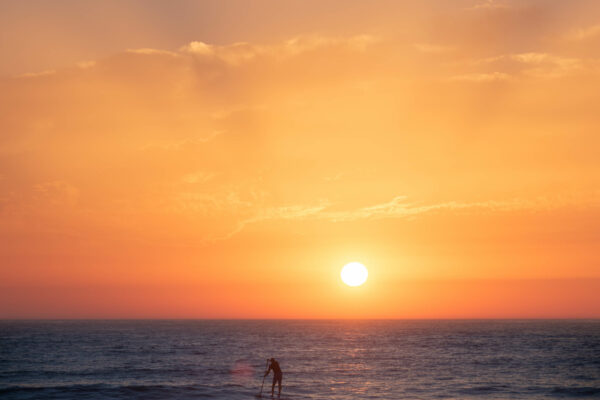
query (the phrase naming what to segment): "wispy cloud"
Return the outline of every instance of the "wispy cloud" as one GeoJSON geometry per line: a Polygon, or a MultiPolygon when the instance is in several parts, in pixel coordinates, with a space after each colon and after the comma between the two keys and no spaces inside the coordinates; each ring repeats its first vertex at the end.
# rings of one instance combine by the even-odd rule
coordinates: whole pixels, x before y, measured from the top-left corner
{"type": "Polygon", "coordinates": [[[304,53],[321,49],[331,48],[344,49],[351,51],[365,51],[368,46],[380,40],[375,36],[363,34],[349,37],[336,37],[317,35],[302,35],[289,39],[282,44],[274,45],[255,45],[244,42],[240,42],[229,45],[221,46],[213,45],[198,41],[194,41],[179,48],[180,54],[186,54],[204,58],[219,60],[230,65],[239,65],[253,60],[258,57],[285,58],[297,56],[304,53]]]}
{"type": "Polygon", "coordinates": [[[177,57],[178,55],[177,53],[165,50],[156,49],[150,48],[139,48],[137,49],[130,49],[126,50],[127,53],[143,55],[155,55],[164,56],[177,57]]]}
{"type": "Polygon", "coordinates": [[[30,72],[21,74],[16,76],[18,78],[35,78],[48,76],[56,74],[56,70],[43,70],[45,71],[35,72],[30,72]]]}
{"type": "Polygon", "coordinates": [[[420,52],[428,54],[442,54],[451,52],[455,51],[455,47],[451,46],[435,44],[425,43],[416,43],[412,46],[420,52]]]}
{"type": "Polygon", "coordinates": [[[478,68],[494,68],[495,72],[477,72],[455,77],[463,80],[486,81],[492,80],[505,79],[512,77],[556,78],[575,73],[586,68],[586,62],[578,58],[560,56],[553,54],[541,52],[528,52],[524,53],[505,54],[474,60],[467,62],[471,67],[478,68]]]}
{"type": "Polygon", "coordinates": [[[271,220],[324,220],[332,223],[349,222],[364,220],[395,219],[413,218],[435,212],[486,213],[491,213],[521,211],[534,211],[549,210],[581,203],[580,201],[561,197],[553,198],[541,197],[533,199],[515,199],[468,202],[453,201],[429,204],[408,201],[408,196],[397,196],[387,202],[381,203],[349,210],[332,210],[333,204],[327,200],[323,200],[311,205],[304,205],[300,204],[265,208],[253,216],[240,220],[233,231],[213,240],[225,240],[242,231],[247,225],[271,220]]]}
{"type": "Polygon", "coordinates": [[[474,82],[495,82],[506,81],[511,79],[511,75],[501,72],[495,71],[490,73],[473,73],[469,74],[455,75],[449,79],[455,81],[474,82]]]}
{"type": "Polygon", "coordinates": [[[537,199],[534,201],[519,199],[504,200],[500,201],[493,200],[477,202],[463,202],[455,201],[431,204],[423,204],[416,202],[410,202],[406,196],[398,196],[387,202],[383,203],[347,211],[325,211],[318,216],[335,222],[350,221],[365,219],[404,218],[414,217],[419,215],[442,210],[453,211],[477,211],[486,210],[490,212],[507,211],[527,209],[538,209],[541,204],[549,204],[545,199],[537,199]]]}
{"type": "Polygon", "coordinates": [[[190,184],[205,183],[214,178],[216,174],[213,172],[198,171],[198,172],[191,173],[184,175],[181,179],[183,183],[190,184]]]}
{"type": "Polygon", "coordinates": [[[479,0],[473,5],[466,8],[472,10],[484,10],[505,9],[512,7],[506,1],[490,0],[479,0]]]}
{"type": "Polygon", "coordinates": [[[600,36],[600,24],[596,24],[588,27],[575,29],[569,32],[565,35],[566,39],[576,41],[583,41],[592,38],[600,36]]]}
{"type": "Polygon", "coordinates": [[[139,147],[141,150],[145,150],[157,148],[167,150],[177,150],[183,147],[191,145],[198,145],[202,144],[207,143],[213,140],[217,137],[226,133],[227,132],[223,130],[218,131],[213,131],[205,136],[199,135],[196,137],[191,137],[180,140],[165,140],[158,142],[147,143],[139,147]]]}

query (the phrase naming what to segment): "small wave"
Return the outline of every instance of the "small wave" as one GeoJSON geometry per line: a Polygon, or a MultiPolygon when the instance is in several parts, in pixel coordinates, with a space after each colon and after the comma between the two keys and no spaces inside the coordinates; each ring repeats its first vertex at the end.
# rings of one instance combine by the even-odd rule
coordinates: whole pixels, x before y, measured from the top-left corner
{"type": "Polygon", "coordinates": [[[494,393],[499,392],[506,391],[507,387],[502,385],[496,386],[489,385],[485,385],[483,386],[478,386],[465,388],[461,390],[460,389],[460,393],[465,394],[475,394],[494,393]]]}
{"type": "Polygon", "coordinates": [[[600,395],[600,387],[556,387],[552,390],[552,394],[560,396],[570,397],[591,396],[600,395]]]}
{"type": "Polygon", "coordinates": [[[0,397],[3,399],[36,399],[40,398],[49,399],[58,399],[79,398],[83,395],[90,399],[156,399],[175,398],[179,399],[192,398],[211,398],[216,396],[202,388],[188,385],[184,386],[154,385],[136,385],[116,386],[99,384],[85,385],[64,385],[39,387],[33,386],[15,386],[0,388],[0,397]]]}
{"type": "Polygon", "coordinates": [[[583,381],[595,381],[598,379],[596,378],[591,376],[583,375],[576,375],[572,377],[573,379],[583,381]]]}

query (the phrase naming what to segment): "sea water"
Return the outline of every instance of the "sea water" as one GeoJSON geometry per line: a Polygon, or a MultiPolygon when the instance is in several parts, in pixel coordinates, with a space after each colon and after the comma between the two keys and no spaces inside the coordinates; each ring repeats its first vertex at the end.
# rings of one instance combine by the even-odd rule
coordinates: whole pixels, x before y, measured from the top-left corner
{"type": "MultiPolygon", "coordinates": [[[[511,399],[600,398],[600,321],[525,321],[521,320],[427,321],[357,321],[339,320],[327,321],[293,320],[282,321],[198,320],[120,321],[0,321],[0,399],[252,399],[260,391],[267,358],[276,357],[283,370],[283,399],[511,399]]],[[[263,394],[270,394],[272,373],[265,380],[263,394]]]]}

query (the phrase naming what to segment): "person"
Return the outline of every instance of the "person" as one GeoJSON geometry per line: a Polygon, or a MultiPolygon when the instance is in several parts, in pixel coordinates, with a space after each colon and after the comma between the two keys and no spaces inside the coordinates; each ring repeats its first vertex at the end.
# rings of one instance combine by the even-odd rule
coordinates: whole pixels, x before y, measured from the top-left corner
{"type": "Polygon", "coordinates": [[[273,397],[274,393],[274,388],[276,383],[278,383],[278,395],[280,398],[282,386],[282,371],[280,367],[278,362],[273,358],[272,359],[271,357],[270,362],[268,369],[265,373],[265,377],[269,374],[272,369],[274,374],[272,385],[272,389],[271,394],[273,397]]]}

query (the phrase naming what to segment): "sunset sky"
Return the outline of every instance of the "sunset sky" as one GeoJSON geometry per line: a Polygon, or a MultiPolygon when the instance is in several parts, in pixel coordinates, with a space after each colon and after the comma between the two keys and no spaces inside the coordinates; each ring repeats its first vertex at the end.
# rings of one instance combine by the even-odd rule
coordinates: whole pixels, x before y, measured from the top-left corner
{"type": "Polygon", "coordinates": [[[585,0],[265,1],[136,1],[29,0],[0,2],[0,318],[600,318],[600,1],[585,0]],[[354,289],[340,282],[340,269],[353,260],[369,268],[369,280],[354,289]]]}

